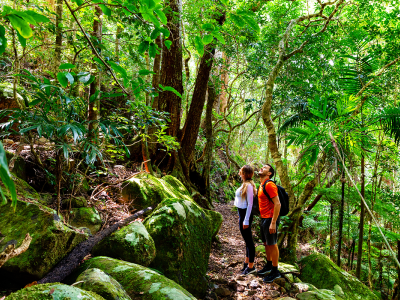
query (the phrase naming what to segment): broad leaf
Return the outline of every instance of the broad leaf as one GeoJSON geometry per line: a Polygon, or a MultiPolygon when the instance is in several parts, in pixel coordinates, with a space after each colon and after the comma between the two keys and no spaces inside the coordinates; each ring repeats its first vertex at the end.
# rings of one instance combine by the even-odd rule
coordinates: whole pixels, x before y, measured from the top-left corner
{"type": "Polygon", "coordinates": [[[7,16],[11,23],[11,24],[13,27],[15,29],[20,33],[22,37],[26,38],[26,39],[31,37],[33,34],[33,32],[29,24],[25,20],[14,14],[12,14],[7,16]]]}
{"type": "Polygon", "coordinates": [[[240,16],[234,14],[230,14],[230,18],[235,24],[236,25],[241,28],[245,26],[245,22],[243,18],[240,16]]]}
{"type": "MultiPolygon", "coordinates": [[[[17,196],[14,182],[11,178],[11,175],[8,168],[8,164],[5,151],[1,142],[0,143],[0,178],[4,184],[9,190],[11,194],[12,202],[12,204],[15,208],[17,201],[17,196]]],[[[2,191],[1,192],[2,202],[5,203],[7,202],[5,197],[2,191]]]]}
{"type": "Polygon", "coordinates": [[[101,9],[104,14],[105,15],[109,17],[111,17],[111,9],[105,5],[103,4],[99,4],[100,9],[101,9]]]}
{"type": "Polygon", "coordinates": [[[213,31],[215,32],[212,33],[215,38],[219,40],[222,44],[225,44],[225,41],[222,35],[218,32],[213,31]]]}
{"type": "Polygon", "coordinates": [[[203,56],[204,52],[204,45],[202,40],[201,37],[197,36],[195,38],[195,45],[196,49],[200,56],[203,56]]]}
{"type": "Polygon", "coordinates": [[[139,75],[143,75],[143,76],[151,74],[155,74],[155,73],[149,70],[145,69],[139,71],[139,75]]]}
{"type": "Polygon", "coordinates": [[[154,11],[160,20],[162,24],[166,25],[167,23],[167,18],[163,11],[159,10],[154,10],[154,11]]]}
{"type": "Polygon", "coordinates": [[[59,66],[60,71],[61,70],[66,69],[71,69],[76,67],[74,64],[66,63],[62,64],[59,66]]]}
{"type": "Polygon", "coordinates": [[[45,16],[35,12],[36,11],[28,10],[30,11],[25,11],[25,14],[29,15],[34,18],[35,21],[37,22],[41,22],[46,23],[51,21],[45,16]]]}
{"type": "Polygon", "coordinates": [[[7,39],[5,37],[5,29],[1,24],[0,26],[0,55],[4,52],[7,46],[7,39]]]}
{"type": "Polygon", "coordinates": [[[125,69],[119,65],[114,62],[110,61],[109,60],[109,64],[113,69],[113,70],[121,74],[123,77],[127,77],[127,73],[125,69]]]}
{"type": "Polygon", "coordinates": [[[163,33],[164,37],[165,38],[167,39],[170,35],[170,31],[166,28],[160,28],[159,30],[163,33]]]}
{"type": "Polygon", "coordinates": [[[21,45],[21,46],[25,48],[26,46],[26,39],[20,35],[18,31],[17,32],[18,39],[21,45]]]}
{"type": "Polygon", "coordinates": [[[202,29],[207,30],[205,31],[209,31],[211,32],[215,30],[215,29],[214,25],[210,23],[207,23],[202,25],[202,29]]]}
{"type": "Polygon", "coordinates": [[[150,37],[153,41],[155,39],[161,34],[161,30],[157,28],[153,30],[150,36],[150,37]]]}
{"type": "Polygon", "coordinates": [[[182,96],[177,90],[172,87],[168,86],[162,86],[160,83],[159,86],[162,90],[167,91],[173,92],[175,94],[181,98],[182,98],[182,96]]]}
{"type": "Polygon", "coordinates": [[[206,45],[212,42],[213,40],[213,36],[208,34],[209,35],[205,35],[202,40],[205,45],[206,45]]]}
{"type": "Polygon", "coordinates": [[[149,42],[148,41],[144,41],[139,45],[138,50],[138,52],[142,54],[147,50],[148,50],[149,46],[149,42]]]}
{"type": "Polygon", "coordinates": [[[65,76],[71,85],[74,83],[74,78],[71,73],[67,72],[69,73],[65,73],[65,76]]]}
{"type": "Polygon", "coordinates": [[[153,58],[156,56],[157,52],[156,45],[155,43],[151,43],[149,49],[149,56],[153,58]]]}
{"type": "Polygon", "coordinates": [[[172,41],[168,40],[165,40],[164,43],[168,50],[169,48],[170,50],[171,44],[172,46],[172,41]]]}

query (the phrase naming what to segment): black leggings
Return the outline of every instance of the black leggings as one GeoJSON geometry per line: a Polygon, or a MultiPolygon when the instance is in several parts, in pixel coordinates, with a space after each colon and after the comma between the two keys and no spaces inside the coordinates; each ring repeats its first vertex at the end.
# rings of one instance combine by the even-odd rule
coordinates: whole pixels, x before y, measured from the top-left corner
{"type": "Polygon", "coordinates": [[[255,254],[255,248],[252,236],[251,226],[253,221],[253,216],[251,213],[249,220],[249,226],[247,229],[243,229],[243,223],[245,218],[246,212],[247,209],[244,209],[238,208],[239,218],[239,223],[240,231],[244,240],[246,244],[246,255],[249,259],[249,263],[253,263],[254,262],[255,254]]]}

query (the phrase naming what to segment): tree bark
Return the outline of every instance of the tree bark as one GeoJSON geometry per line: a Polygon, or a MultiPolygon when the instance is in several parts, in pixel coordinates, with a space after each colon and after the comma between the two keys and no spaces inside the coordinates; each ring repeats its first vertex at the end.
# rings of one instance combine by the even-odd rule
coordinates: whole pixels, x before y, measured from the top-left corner
{"type": "Polygon", "coordinates": [[[342,246],[343,230],[344,209],[344,205],[345,185],[345,173],[343,169],[343,171],[341,180],[342,184],[341,197],[341,202],[339,210],[339,227],[338,240],[338,244],[337,259],[336,263],[340,268],[341,264],[341,250],[342,246]]]}
{"type": "MultiPolygon", "coordinates": [[[[89,139],[93,140],[97,135],[96,131],[98,127],[97,121],[100,117],[100,99],[99,95],[93,99],[96,93],[96,91],[100,91],[100,86],[101,82],[100,73],[95,62],[92,65],[93,74],[96,78],[90,85],[90,89],[88,103],[88,119],[89,123],[88,134],[89,139]]],[[[100,44],[102,36],[102,24],[101,20],[102,16],[102,11],[99,6],[95,5],[95,12],[96,16],[93,22],[93,32],[97,39],[97,43],[100,44]]],[[[93,50],[93,55],[97,55],[96,54],[93,50]]],[[[100,50],[97,51],[100,53],[100,50]]]]}
{"type": "MultiPolygon", "coordinates": [[[[398,277],[397,278],[394,286],[394,290],[392,300],[400,300],[400,268],[397,268],[398,273],[398,277]]],[[[400,262],[400,240],[397,241],[398,261],[399,260],[400,262]]],[[[379,272],[382,273],[382,272],[383,271],[379,272]]]]}
{"type": "Polygon", "coordinates": [[[56,75],[59,67],[61,63],[62,41],[62,26],[61,28],[62,20],[63,4],[63,0],[57,0],[55,8],[56,18],[55,28],[56,30],[56,37],[54,63],[54,71],[56,75]]]}
{"type": "MultiPolygon", "coordinates": [[[[365,212],[365,207],[364,203],[361,198],[361,203],[360,224],[359,232],[358,251],[357,258],[356,277],[360,280],[361,272],[362,253],[363,243],[364,224],[365,212]]],[[[364,199],[365,191],[365,167],[364,156],[362,156],[361,159],[361,194],[364,199]]]]}
{"type": "Polygon", "coordinates": [[[201,117],[203,111],[206,98],[206,94],[211,70],[214,58],[215,48],[211,45],[207,45],[205,48],[205,52],[201,60],[198,74],[196,78],[196,81],[191,104],[182,132],[181,146],[185,159],[189,165],[192,160],[196,142],[198,136],[198,132],[200,127],[201,117]]]}
{"type": "MultiPolygon", "coordinates": [[[[162,55],[160,84],[164,86],[169,86],[173,88],[181,94],[183,94],[182,62],[181,22],[180,0],[171,0],[166,11],[167,21],[168,21],[167,26],[170,31],[170,35],[167,40],[171,41],[172,43],[169,50],[165,47],[162,55]]],[[[174,93],[170,91],[162,91],[158,98],[158,110],[169,113],[170,122],[166,133],[173,137],[177,137],[180,125],[181,117],[181,111],[182,99],[174,93]]]]}
{"type": "MultiPolygon", "coordinates": [[[[162,38],[160,34],[156,39],[155,41],[160,50],[160,54],[156,54],[153,65],[153,72],[154,72],[152,80],[152,86],[155,91],[159,90],[160,76],[161,61],[163,50],[164,52],[164,48],[162,44],[162,38]]],[[[155,109],[159,109],[158,102],[159,96],[155,96],[153,100],[152,107],[155,109]]]]}

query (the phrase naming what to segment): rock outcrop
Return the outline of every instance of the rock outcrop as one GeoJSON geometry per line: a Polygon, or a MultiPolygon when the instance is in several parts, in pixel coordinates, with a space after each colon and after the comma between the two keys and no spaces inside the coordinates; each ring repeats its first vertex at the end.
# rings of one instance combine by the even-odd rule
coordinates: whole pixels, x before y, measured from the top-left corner
{"type": "Polygon", "coordinates": [[[100,256],[88,260],[83,264],[68,278],[68,282],[74,282],[80,274],[89,268],[98,268],[111,276],[121,284],[131,299],[154,300],[168,299],[175,300],[196,300],[191,294],[178,284],[157,272],[151,269],[135,264],[111,258],[100,256]]]}
{"type": "Polygon", "coordinates": [[[138,264],[144,266],[148,266],[152,262],[156,255],[156,250],[154,242],[144,225],[140,222],[133,222],[110,235],[97,244],[91,253],[96,256],[106,256],[138,264]]]}
{"type": "Polygon", "coordinates": [[[69,223],[73,226],[79,228],[84,227],[89,229],[93,235],[99,231],[101,227],[102,223],[101,217],[100,216],[96,209],[92,207],[82,207],[78,208],[75,208],[71,209],[70,214],[70,218],[69,223]]]}
{"type": "Polygon", "coordinates": [[[82,274],[80,274],[74,286],[84,290],[93,292],[101,296],[106,300],[116,300],[114,299],[123,300],[131,300],[131,299],[122,286],[112,277],[108,275],[100,269],[94,268],[85,270],[82,274]]]}
{"type": "Polygon", "coordinates": [[[173,198],[162,201],[148,218],[143,222],[155,243],[157,251],[156,257],[150,266],[158,270],[167,277],[177,282],[190,292],[197,297],[203,297],[207,287],[207,282],[205,275],[207,270],[212,238],[218,231],[222,222],[222,217],[219,213],[212,211],[203,209],[192,201],[180,198],[173,198]]]}
{"type": "Polygon", "coordinates": [[[337,266],[326,256],[320,253],[316,253],[302,259],[300,263],[302,267],[300,279],[304,281],[312,284],[319,289],[326,289],[333,290],[344,293],[343,299],[350,300],[378,300],[379,298],[366,286],[357,279],[337,266]]]}
{"type": "Polygon", "coordinates": [[[30,300],[34,299],[41,300],[70,300],[74,299],[85,300],[105,300],[104,298],[92,292],[83,290],[76,287],[70,286],[64,284],[56,283],[50,283],[48,284],[41,284],[22,289],[6,297],[6,300],[30,300]]]}

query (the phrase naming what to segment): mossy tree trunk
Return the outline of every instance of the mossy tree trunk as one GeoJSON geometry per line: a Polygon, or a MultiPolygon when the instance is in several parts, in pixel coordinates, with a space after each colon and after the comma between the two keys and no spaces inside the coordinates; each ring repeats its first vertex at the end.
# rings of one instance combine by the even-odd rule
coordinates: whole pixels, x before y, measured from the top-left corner
{"type": "Polygon", "coordinates": [[[343,169],[341,181],[342,185],[341,190],[341,201],[339,211],[339,225],[338,242],[337,259],[336,263],[340,268],[341,264],[341,253],[343,234],[343,228],[344,210],[344,206],[345,186],[345,181],[346,183],[345,177],[345,173],[343,169]]]}

